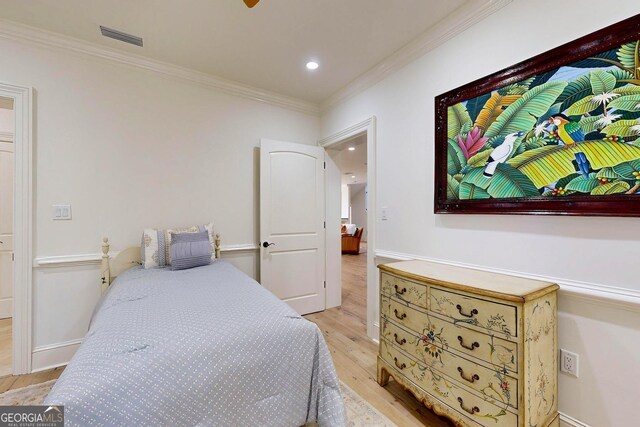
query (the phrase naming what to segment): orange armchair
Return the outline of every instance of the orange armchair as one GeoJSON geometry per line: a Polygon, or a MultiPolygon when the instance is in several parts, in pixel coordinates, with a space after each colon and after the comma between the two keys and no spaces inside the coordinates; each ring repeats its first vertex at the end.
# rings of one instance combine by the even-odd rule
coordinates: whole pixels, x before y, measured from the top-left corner
{"type": "Polygon", "coordinates": [[[359,254],[360,250],[360,243],[363,232],[363,228],[359,228],[354,235],[342,235],[342,254],[359,254]]]}

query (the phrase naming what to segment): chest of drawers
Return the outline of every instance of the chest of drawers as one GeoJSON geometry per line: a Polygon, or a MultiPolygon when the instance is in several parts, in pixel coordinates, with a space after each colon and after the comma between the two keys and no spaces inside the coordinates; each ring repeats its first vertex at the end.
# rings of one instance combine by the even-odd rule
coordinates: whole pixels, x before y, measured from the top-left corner
{"type": "Polygon", "coordinates": [[[405,261],[380,265],[380,343],[377,367],[379,385],[386,386],[390,376],[433,411],[450,419],[459,426],[559,427],[557,408],[557,285],[549,283],[421,261],[405,261]]]}

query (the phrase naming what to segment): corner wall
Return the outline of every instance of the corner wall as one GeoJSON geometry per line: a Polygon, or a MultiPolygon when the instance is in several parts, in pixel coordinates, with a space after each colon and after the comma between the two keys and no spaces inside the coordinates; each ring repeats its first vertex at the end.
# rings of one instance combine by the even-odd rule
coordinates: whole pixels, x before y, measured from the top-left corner
{"type": "Polygon", "coordinates": [[[511,4],[360,94],[324,113],[321,122],[321,136],[331,135],[370,116],[377,116],[377,192],[376,196],[377,242],[375,250],[379,260],[407,257],[437,260],[532,276],[541,276],[558,282],[562,287],[559,303],[559,332],[560,346],[580,354],[580,378],[560,374],[559,405],[564,425],[618,426],[629,425],[636,419],[636,410],[632,401],[638,394],[635,379],[640,378],[640,286],[635,265],[640,225],[638,218],[605,218],[587,217],[433,215],[434,97],[440,94],[640,12],[640,4],[634,0],[605,3],[593,1],[535,1],[514,0],[511,4]],[[387,206],[388,221],[380,221],[380,206],[387,206]],[[585,295],[590,288],[604,298],[594,299],[585,295]],[[616,303],[617,295],[623,295],[627,303],[616,303]]]}
{"type": "Polygon", "coordinates": [[[249,275],[257,277],[258,205],[259,196],[258,151],[260,137],[315,145],[318,138],[319,119],[314,116],[227,94],[160,74],[80,54],[0,38],[0,81],[34,88],[34,180],[35,195],[33,313],[33,370],[67,363],[86,331],[90,316],[99,297],[99,263],[93,255],[100,252],[101,237],[109,236],[114,251],[139,244],[142,228],[187,225],[214,221],[216,230],[222,234],[223,255],[249,275]],[[72,204],[71,221],[52,221],[52,204],[72,204]]]}

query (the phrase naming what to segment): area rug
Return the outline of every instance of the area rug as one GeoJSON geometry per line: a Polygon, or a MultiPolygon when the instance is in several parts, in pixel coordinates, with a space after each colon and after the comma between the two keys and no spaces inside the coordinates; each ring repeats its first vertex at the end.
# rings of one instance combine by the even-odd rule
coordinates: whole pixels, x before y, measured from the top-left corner
{"type": "Polygon", "coordinates": [[[0,406],[31,405],[40,405],[48,394],[56,380],[51,380],[46,382],[32,385],[7,391],[7,392],[0,394],[0,406]]]}
{"type": "MultiPolygon", "coordinates": [[[[392,427],[396,425],[392,422],[341,381],[340,385],[345,405],[348,422],[347,426],[352,427],[392,427]]],[[[46,382],[12,390],[0,394],[0,406],[25,405],[37,405],[42,403],[54,384],[56,380],[51,380],[46,382]]]]}

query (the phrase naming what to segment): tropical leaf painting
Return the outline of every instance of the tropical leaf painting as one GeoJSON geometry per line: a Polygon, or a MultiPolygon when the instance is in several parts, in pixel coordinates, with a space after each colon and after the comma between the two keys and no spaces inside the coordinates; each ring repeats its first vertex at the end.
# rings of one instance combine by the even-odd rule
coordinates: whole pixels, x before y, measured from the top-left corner
{"type": "Polygon", "coordinates": [[[567,198],[591,198],[605,200],[612,195],[638,195],[640,203],[640,41],[633,41],[586,58],[492,90],[448,107],[447,116],[448,154],[447,199],[453,201],[480,199],[567,198]]]}

